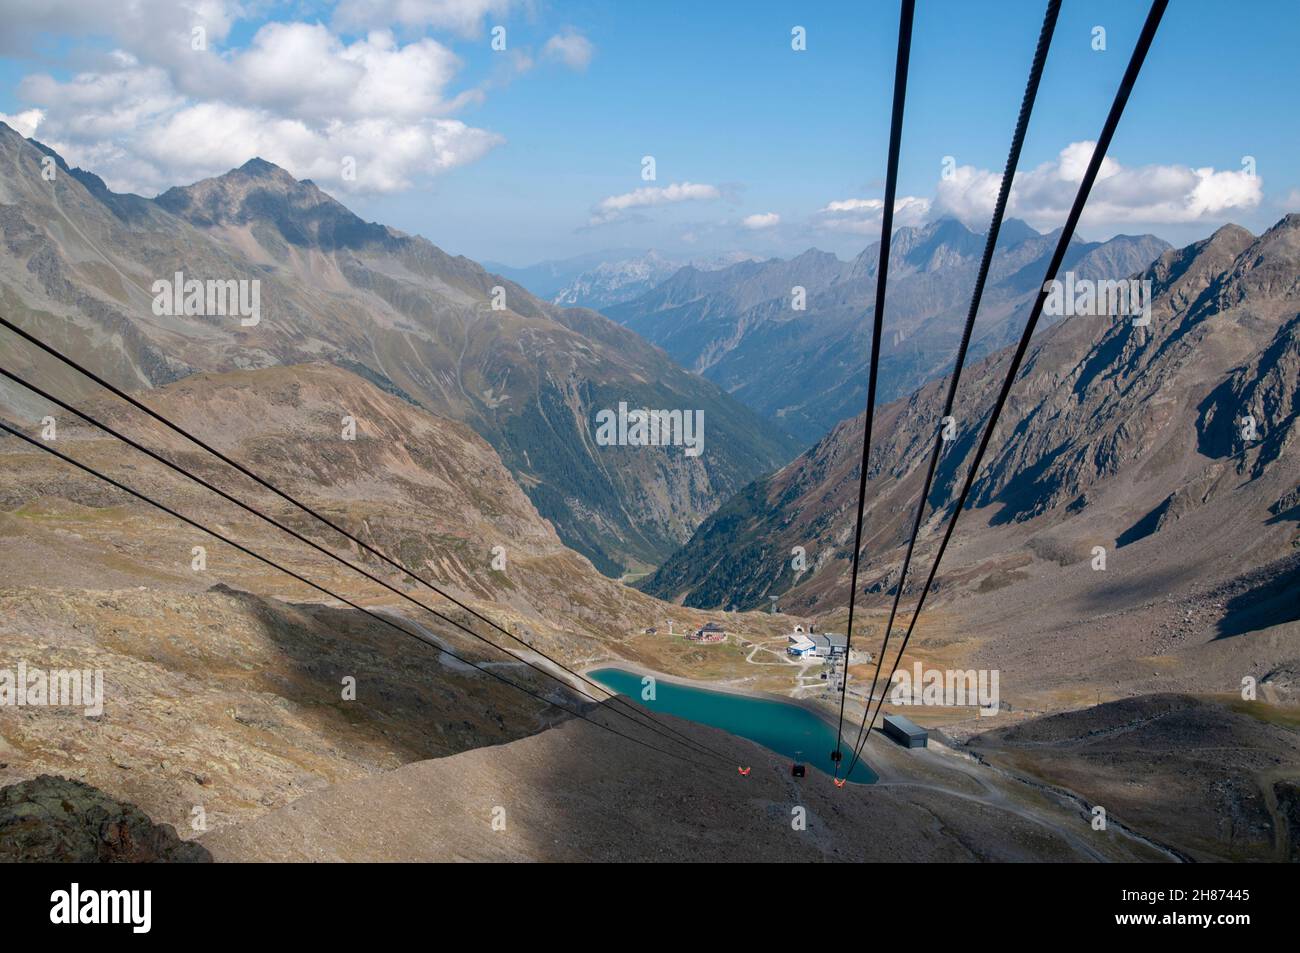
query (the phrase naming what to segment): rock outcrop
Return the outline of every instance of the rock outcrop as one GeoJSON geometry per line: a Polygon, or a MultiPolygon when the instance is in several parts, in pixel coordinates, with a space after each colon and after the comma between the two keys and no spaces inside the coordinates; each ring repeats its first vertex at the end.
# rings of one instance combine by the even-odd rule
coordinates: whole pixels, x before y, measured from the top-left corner
{"type": "Polygon", "coordinates": [[[124,803],[87,784],[53,775],[44,775],[0,789],[0,862],[118,863],[211,862],[211,854],[198,843],[182,841],[171,825],[155,823],[135,805],[124,803]]]}

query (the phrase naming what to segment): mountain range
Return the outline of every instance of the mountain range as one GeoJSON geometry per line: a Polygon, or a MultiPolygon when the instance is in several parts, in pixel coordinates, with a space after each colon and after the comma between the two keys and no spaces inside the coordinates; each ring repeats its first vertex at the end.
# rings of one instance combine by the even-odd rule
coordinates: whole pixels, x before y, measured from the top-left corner
{"type": "MultiPolygon", "coordinates": [[[[1226,226],[1204,241],[1162,254],[1139,276],[1153,284],[1152,320],[1147,327],[1113,316],[1072,316],[1035,336],[935,587],[940,599],[998,591],[998,607],[1009,619],[1014,594],[1021,591],[1038,625],[1071,607],[1076,623],[1103,579],[1125,578],[1109,608],[1198,580],[1222,584],[1294,553],[1300,519],[1300,445],[1300,215],[1290,214],[1258,238],[1238,226],[1226,226]],[[1097,546],[1110,553],[1109,577],[1086,570],[1097,546]]],[[[786,612],[824,611],[846,602],[864,420],[862,414],[837,426],[794,462],[751,484],[702,524],[690,542],[641,585],[652,594],[700,607],[760,607],[776,596],[786,612]],[[806,552],[806,570],[796,570],[790,555],[796,546],[806,552]]],[[[868,477],[861,583],[868,605],[880,605],[893,591],[942,405],[947,380],[937,380],[878,409],[868,477]]],[[[1009,363],[1010,348],[995,352],[965,368],[955,410],[957,434],[944,451],[906,592],[918,587],[1009,363]]],[[[1285,616],[1300,610],[1273,604],[1285,616]]]]}
{"type": "MultiPolygon", "coordinates": [[[[848,262],[813,248],[794,258],[743,262],[711,272],[687,266],[640,297],[604,309],[610,317],[666,350],[676,361],[714,381],[734,396],[806,443],[864,408],[879,245],[877,241],[848,262]]],[[[922,226],[898,228],[891,241],[889,287],[879,371],[878,396],[886,401],[904,395],[947,371],[955,355],[986,238],[954,219],[946,217],[922,226]]],[[[1026,314],[1058,234],[1041,235],[1022,221],[1010,220],[1002,226],[971,348],[975,359],[1013,340],[1017,321],[1026,314]]],[[[1144,268],[1170,246],[1155,236],[1118,236],[1104,242],[1073,241],[1064,265],[1083,279],[1122,279],[1144,268]]]]}
{"type": "Polygon", "coordinates": [[[486,267],[526,287],[535,294],[563,306],[578,306],[600,310],[640,297],[685,266],[708,272],[721,269],[755,258],[742,250],[702,256],[664,253],[654,249],[642,250],[622,249],[591,253],[567,259],[547,261],[523,268],[484,263],[486,267]]]}
{"type": "Polygon", "coordinates": [[[563,289],[581,275],[599,267],[606,262],[634,259],[647,254],[647,249],[617,248],[589,252],[563,259],[550,259],[525,266],[512,266],[498,261],[485,259],[481,262],[486,269],[525,287],[536,296],[550,301],[563,289]]]}
{"type": "Polygon", "coordinates": [[[155,388],[194,374],[328,361],[420,408],[467,424],[492,445],[525,493],[566,543],[608,575],[657,563],[686,539],[700,521],[745,483],[794,456],[796,441],[725,393],[593,310],[554,306],[466,258],[449,256],[426,239],[362,220],[320,189],[259,158],[218,177],[163,192],[154,200],[111,192],[94,173],[72,168],[47,148],[0,124],[0,231],[8,251],[0,261],[0,300],[8,317],[127,389],[155,388]],[[701,456],[686,455],[681,447],[599,446],[595,438],[595,415],[621,405],[703,412],[706,434],[701,456]],[[259,282],[261,313],[255,324],[231,316],[159,312],[155,282],[187,281],[259,282]],[[52,181],[41,175],[52,161],[57,169],[52,181]]]}

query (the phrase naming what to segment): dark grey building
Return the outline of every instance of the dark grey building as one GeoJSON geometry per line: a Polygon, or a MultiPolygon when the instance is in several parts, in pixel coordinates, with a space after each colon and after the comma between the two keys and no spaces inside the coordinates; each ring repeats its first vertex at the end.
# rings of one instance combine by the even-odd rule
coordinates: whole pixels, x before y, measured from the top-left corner
{"type": "Polygon", "coordinates": [[[921,728],[902,715],[891,714],[885,716],[883,722],[883,730],[886,735],[901,745],[908,748],[928,747],[928,733],[925,729],[921,728]]]}

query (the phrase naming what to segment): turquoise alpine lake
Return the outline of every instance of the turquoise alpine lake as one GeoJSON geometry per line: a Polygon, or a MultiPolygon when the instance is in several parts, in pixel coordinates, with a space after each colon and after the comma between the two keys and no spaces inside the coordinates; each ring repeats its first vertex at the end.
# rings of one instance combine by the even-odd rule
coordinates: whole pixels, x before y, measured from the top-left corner
{"type": "MultiPolygon", "coordinates": [[[[775,700],[702,689],[656,677],[654,700],[642,699],[643,676],[616,668],[603,668],[588,673],[588,677],[612,691],[632,699],[648,709],[712,726],[753,741],[794,761],[834,774],[831,753],[835,747],[835,730],[813,713],[797,705],[775,700]]],[[[858,783],[873,783],[878,776],[860,759],[848,780],[858,783]]],[[[852,759],[851,732],[843,747],[845,764],[852,759]]]]}

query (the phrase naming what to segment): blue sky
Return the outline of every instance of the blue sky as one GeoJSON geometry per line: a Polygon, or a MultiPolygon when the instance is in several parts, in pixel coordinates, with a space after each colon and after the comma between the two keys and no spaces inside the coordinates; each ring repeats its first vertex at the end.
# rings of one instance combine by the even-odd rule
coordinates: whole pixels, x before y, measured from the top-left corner
{"type": "MultiPolygon", "coordinates": [[[[346,0],[342,5],[246,4],[252,16],[214,0],[196,9],[102,0],[97,12],[0,0],[0,13],[13,27],[0,47],[0,113],[35,125],[30,131],[121,188],[147,193],[224,170],[257,153],[315,181],[365,217],[427,236],[449,251],[518,265],[606,248],[646,247],[704,255],[736,249],[784,256],[814,245],[850,256],[872,241],[879,224],[898,3],[515,2],[498,0],[346,0]],[[208,49],[194,53],[189,29],[204,16],[208,49]],[[791,28],[806,28],[807,50],[791,50],[791,28]],[[506,27],[506,51],[491,49],[493,26],[506,27]],[[641,159],[655,157],[656,180],[643,181],[641,159]],[[338,171],[344,154],[357,160],[354,180],[338,171]]],[[[1295,100],[1299,89],[1300,4],[1174,0],[1109,154],[1114,161],[1080,230],[1090,239],[1148,230],[1176,243],[1191,241],[1232,220],[1258,231],[1300,205],[1300,137],[1295,100]],[[1245,156],[1254,157],[1254,178],[1242,169],[1245,156]]],[[[1040,2],[919,0],[899,190],[903,224],[952,213],[981,228],[1003,163],[1044,5],[1040,2]],[[940,177],[949,155],[957,173],[940,177]]],[[[1097,134],[1147,8],[1143,2],[1065,2],[1024,153],[1012,211],[1043,230],[1058,225],[1074,189],[1070,174],[1097,134]],[[1093,50],[1096,26],[1105,28],[1106,50],[1093,50]]]]}

